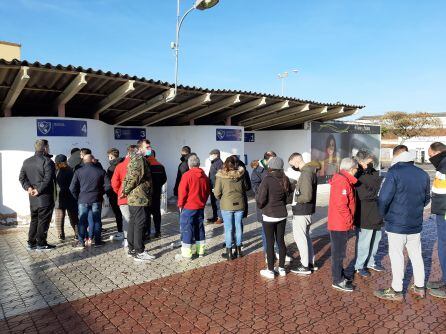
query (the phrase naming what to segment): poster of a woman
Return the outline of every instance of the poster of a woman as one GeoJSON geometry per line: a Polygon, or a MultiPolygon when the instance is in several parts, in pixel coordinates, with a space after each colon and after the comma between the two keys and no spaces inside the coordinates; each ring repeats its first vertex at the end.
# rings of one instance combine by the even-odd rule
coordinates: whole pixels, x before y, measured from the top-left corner
{"type": "Polygon", "coordinates": [[[321,162],[321,168],[319,176],[324,178],[327,182],[333,175],[339,171],[340,159],[336,141],[335,137],[331,134],[326,138],[325,153],[325,158],[321,162]]]}

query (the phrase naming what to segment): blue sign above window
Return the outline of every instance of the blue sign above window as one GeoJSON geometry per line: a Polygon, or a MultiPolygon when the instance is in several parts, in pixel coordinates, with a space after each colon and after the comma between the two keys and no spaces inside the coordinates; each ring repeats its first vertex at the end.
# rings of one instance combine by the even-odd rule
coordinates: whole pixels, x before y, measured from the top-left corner
{"type": "Polygon", "coordinates": [[[217,128],[216,131],[216,140],[219,141],[242,141],[242,130],[240,129],[233,129],[217,128]]]}
{"type": "Polygon", "coordinates": [[[146,139],[146,129],[142,128],[131,128],[115,127],[114,130],[114,136],[116,140],[135,140],[146,139]]]}
{"type": "Polygon", "coordinates": [[[37,119],[36,122],[37,136],[63,136],[86,137],[87,135],[87,121],[76,120],[58,119],[37,119]]]}
{"type": "Polygon", "coordinates": [[[244,142],[255,142],[255,133],[251,132],[245,132],[244,135],[244,142]]]}

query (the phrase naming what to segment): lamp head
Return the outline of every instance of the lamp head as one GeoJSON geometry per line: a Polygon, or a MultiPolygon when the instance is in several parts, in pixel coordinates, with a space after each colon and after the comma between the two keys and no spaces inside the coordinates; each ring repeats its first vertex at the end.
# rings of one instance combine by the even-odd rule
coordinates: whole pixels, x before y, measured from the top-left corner
{"type": "Polygon", "coordinates": [[[209,9],[213,7],[219,3],[219,0],[196,0],[194,6],[196,9],[203,10],[209,9]]]}

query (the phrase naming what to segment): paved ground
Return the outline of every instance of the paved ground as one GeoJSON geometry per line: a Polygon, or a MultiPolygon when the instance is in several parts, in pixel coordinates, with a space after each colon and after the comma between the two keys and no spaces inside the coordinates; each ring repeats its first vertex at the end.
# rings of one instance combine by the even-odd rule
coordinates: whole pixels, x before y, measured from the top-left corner
{"type": "MultiPolygon", "coordinates": [[[[122,332],[127,333],[280,333],[285,332],[330,333],[446,333],[446,302],[429,298],[418,302],[407,295],[405,303],[383,302],[372,296],[372,290],[390,285],[390,272],[375,274],[367,280],[355,279],[356,291],[350,295],[335,291],[330,287],[330,250],[325,228],[326,197],[322,196],[313,231],[313,238],[320,270],[310,277],[299,277],[292,274],[269,282],[258,275],[265,263],[259,251],[261,245],[260,228],[252,214],[245,224],[245,258],[230,262],[222,261],[223,227],[214,225],[206,227],[209,256],[186,263],[175,261],[174,256],[177,251],[170,248],[170,243],[178,238],[177,214],[171,213],[166,216],[163,225],[165,238],[147,245],[158,257],[153,263],[137,263],[125,256],[118,243],[108,242],[104,248],[81,251],[73,251],[68,242],[59,246],[56,251],[49,253],[26,252],[26,231],[22,229],[0,231],[0,332],[59,333],[67,332],[92,333],[122,332]]],[[[435,225],[428,221],[423,232],[423,248],[427,274],[434,278],[439,278],[438,260],[434,249],[435,225]]],[[[290,254],[296,255],[288,223],[287,242],[290,254]]],[[[354,256],[354,237],[349,242],[349,260],[354,256]]],[[[406,274],[405,288],[412,277],[410,265],[406,274]]],[[[380,247],[381,258],[386,252],[386,239],[380,247]]],[[[113,230],[113,222],[105,224],[108,234],[113,230]]],[[[384,255],[382,263],[390,269],[388,257],[384,255]]]]}

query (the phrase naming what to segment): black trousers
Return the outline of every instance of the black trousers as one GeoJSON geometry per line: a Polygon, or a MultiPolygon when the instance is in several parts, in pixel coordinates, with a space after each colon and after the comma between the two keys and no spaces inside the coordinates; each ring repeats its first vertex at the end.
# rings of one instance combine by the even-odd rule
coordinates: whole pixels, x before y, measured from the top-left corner
{"type": "Polygon", "coordinates": [[[30,207],[31,215],[31,219],[28,236],[28,244],[32,246],[43,246],[47,244],[47,234],[48,230],[51,220],[53,212],[54,207],[52,204],[51,206],[36,208],[38,207],[30,207]]]}
{"type": "Polygon", "coordinates": [[[144,233],[148,212],[148,208],[140,206],[129,206],[130,218],[128,229],[127,239],[128,243],[129,250],[134,250],[138,253],[142,253],[144,250],[144,233]]]}
{"type": "Polygon", "coordinates": [[[114,193],[112,194],[108,194],[109,202],[113,212],[116,220],[117,228],[118,232],[123,232],[123,221],[122,214],[119,207],[118,202],[118,198],[116,194],[114,193]]]}
{"type": "Polygon", "coordinates": [[[267,260],[268,264],[268,269],[272,271],[274,270],[275,256],[274,245],[276,241],[279,249],[279,267],[284,269],[286,253],[287,249],[286,248],[284,239],[286,223],[286,219],[283,220],[278,222],[263,222],[263,228],[265,233],[266,245],[267,260]]]}
{"type": "Polygon", "coordinates": [[[161,195],[158,197],[156,194],[152,199],[152,205],[149,207],[148,212],[146,224],[146,232],[145,230],[146,235],[150,236],[151,230],[151,218],[153,215],[153,219],[155,228],[155,233],[157,234],[161,233],[161,212],[160,208],[161,204],[161,195]]]}
{"type": "Polygon", "coordinates": [[[219,210],[220,209],[218,204],[217,200],[212,191],[211,190],[210,197],[211,204],[212,210],[212,219],[217,220],[215,219],[221,218],[217,215],[220,213],[219,210]]]}
{"type": "Polygon", "coordinates": [[[338,284],[342,282],[345,278],[344,270],[343,265],[343,261],[346,255],[346,249],[348,238],[348,231],[330,231],[331,247],[332,274],[332,281],[334,284],[338,284]]]}

